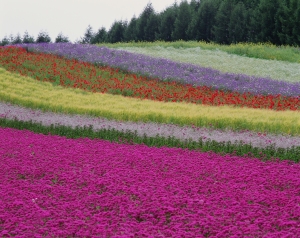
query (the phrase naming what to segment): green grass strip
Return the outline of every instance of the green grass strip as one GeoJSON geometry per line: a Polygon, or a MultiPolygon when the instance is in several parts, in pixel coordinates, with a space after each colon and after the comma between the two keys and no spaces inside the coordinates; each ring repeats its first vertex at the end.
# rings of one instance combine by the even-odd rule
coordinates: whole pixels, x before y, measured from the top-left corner
{"type": "Polygon", "coordinates": [[[88,127],[80,127],[72,128],[68,126],[58,125],[45,126],[40,123],[34,123],[30,121],[25,122],[16,120],[11,120],[4,118],[0,118],[0,127],[7,128],[12,128],[22,130],[29,130],[36,133],[41,133],[45,135],[49,134],[63,136],[74,139],[79,138],[103,139],[113,142],[135,144],[144,144],[151,147],[174,147],[192,150],[198,150],[203,152],[207,152],[211,151],[222,155],[229,154],[239,156],[244,156],[256,158],[267,161],[268,160],[278,159],[283,160],[290,160],[298,163],[300,159],[300,147],[294,147],[286,149],[280,148],[275,148],[273,145],[266,148],[257,148],[250,145],[226,142],[221,143],[214,141],[209,141],[203,142],[201,139],[197,142],[189,140],[182,141],[173,137],[168,137],[168,138],[157,136],[156,137],[138,136],[136,132],[124,131],[118,131],[114,129],[109,130],[107,129],[102,129],[98,131],[94,131],[92,126],[88,127]]]}

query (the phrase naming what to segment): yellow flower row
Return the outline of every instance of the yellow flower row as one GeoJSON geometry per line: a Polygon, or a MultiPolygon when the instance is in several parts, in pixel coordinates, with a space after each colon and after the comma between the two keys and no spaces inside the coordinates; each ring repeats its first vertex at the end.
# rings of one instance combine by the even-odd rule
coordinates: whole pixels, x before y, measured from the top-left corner
{"type": "Polygon", "coordinates": [[[28,77],[24,77],[17,74],[9,72],[0,67],[0,100],[16,104],[27,107],[41,109],[45,111],[50,111],[75,114],[85,114],[119,120],[137,121],[165,123],[171,123],[180,125],[213,126],[217,128],[230,128],[234,130],[240,130],[245,129],[263,132],[262,131],[280,134],[300,135],[300,113],[293,111],[277,111],[243,108],[235,108],[228,106],[217,107],[184,103],[162,102],[129,98],[117,95],[95,93],[91,93],[76,89],[65,88],[44,82],[40,82],[28,77]]]}

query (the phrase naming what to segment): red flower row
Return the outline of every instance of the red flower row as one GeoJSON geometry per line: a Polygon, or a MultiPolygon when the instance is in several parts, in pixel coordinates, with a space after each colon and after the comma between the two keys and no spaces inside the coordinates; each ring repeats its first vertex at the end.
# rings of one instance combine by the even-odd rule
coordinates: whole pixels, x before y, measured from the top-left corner
{"type": "Polygon", "coordinates": [[[240,107],[260,108],[276,110],[300,110],[300,97],[288,97],[280,95],[252,95],[248,93],[241,94],[236,92],[230,92],[219,90],[214,90],[205,86],[200,86],[184,85],[174,82],[163,82],[157,79],[151,79],[133,74],[120,72],[116,69],[108,67],[103,67],[95,66],[89,63],[72,60],[63,58],[53,55],[41,53],[30,53],[21,48],[11,47],[0,47],[0,66],[5,68],[6,70],[19,73],[25,76],[29,76],[38,80],[51,82],[56,85],[77,88],[92,92],[118,94],[138,98],[162,101],[182,102],[186,102],[218,106],[225,105],[232,105],[240,107]]]}

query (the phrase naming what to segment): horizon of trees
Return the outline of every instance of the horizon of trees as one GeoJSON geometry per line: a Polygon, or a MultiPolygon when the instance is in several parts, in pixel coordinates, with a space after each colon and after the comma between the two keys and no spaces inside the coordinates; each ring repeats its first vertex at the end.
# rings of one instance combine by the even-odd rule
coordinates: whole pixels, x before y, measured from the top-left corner
{"type": "MultiPolygon", "coordinates": [[[[149,2],[142,12],[138,17],[134,16],[128,21],[115,21],[107,31],[103,26],[95,33],[89,24],[83,36],[77,43],[87,44],[146,41],[151,42],[159,40],[165,41],[190,40],[212,42],[223,44],[227,44],[243,42],[268,42],[278,45],[285,45],[300,46],[300,0],[191,0],[190,2],[184,0],[179,3],[176,2],[158,14],[149,2]]],[[[26,30],[22,38],[18,33],[15,37],[13,36],[5,37],[0,41],[0,45],[40,42],[52,42],[47,32],[41,31],[35,40],[26,30]]],[[[61,33],[55,38],[54,42],[69,42],[71,41],[61,33]]]]}

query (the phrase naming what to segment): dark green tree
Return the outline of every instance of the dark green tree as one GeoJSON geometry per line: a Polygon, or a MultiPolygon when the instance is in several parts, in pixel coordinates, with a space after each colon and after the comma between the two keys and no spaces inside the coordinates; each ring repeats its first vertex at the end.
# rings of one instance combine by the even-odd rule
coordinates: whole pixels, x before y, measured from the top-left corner
{"type": "Polygon", "coordinates": [[[206,41],[210,41],[215,40],[213,29],[215,25],[216,19],[216,17],[221,0],[206,0],[203,4],[203,9],[202,7],[199,9],[201,21],[200,22],[200,39],[206,41]]]}
{"type": "Polygon", "coordinates": [[[212,41],[223,44],[227,44],[241,42],[270,42],[278,45],[283,44],[295,45],[300,43],[300,0],[191,0],[189,4],[187,0],[183,0],[178,6],[176,2],[161,13],[156,13],[153,8],[151,2],[147,5],[137,19],[135,16],[128,22],[116,21],[108,31],[103,28],[94,35],[90,25],[80,43],[100,43],[106,41],[110,42],[135,41],[147,41],[162,40],[166,41],[179,40],[197,40],[212,41]]]}
{"type": "Polygon", "coordinates": [[[14,38],[15,38],[11,33],[8,38],[9,38],[10,45],[11,44],[13,44],[14,38]]]}
{"type": "Polygon", "coordinates": [[[282,1],[280,0],[261,0],[259,4],[256,12],[256,16],[258,24],[258,41],[263,42],[270,42],[276,44],[280,44],[280,40],[278,36],[277,31],[280,31],[279,26],[275,21],[275,17],[279,8],[279,1],[282,1]]]}
{"type": "Polygon", "coordinates": [[[230,34],[229,30],[230,18],[234,5],[232,0],[223,0],[217,12],[215,20],[215,24],[213,28],[214,37],[216,42],[222,44],[229,44],[230,42],[230,34]]]}
{"type": "Polygon", "coordinates": [[[110,29],[108,33],[108,41],[111,43],[123,42],[124,40],[124,34],[126,30],[127,24],[127,22],[117,21],[115,21],[110,29]]]}
{"type": "Polygon", "coordinates": [[[33,37],[29,35],[27,31],[25,31],[25,34],[24,32],[22,43],[34,43],[35,41],[33,37]]]}
{"type": "Polygon", "coordinates": [[[177,12],[177,8],[178,8],[177,4],[172,5],[174,6],[169,7],[164,11],[161,13],[160,18],[161,18],[160,23],[158,29],[159,34],[158,34],[157,38],[161,40],[168,41],[172,41],[172,33],[174,30],[174,25],[176,18],[177,12]]]}
{"type": "Polygon", "coordinates": [[[158,38],[159,34],[159,30],[158,25],[159,27],[160,19],[159,17],[155,12],[151,14],[148,19],[146,25],[144,29],[144,40],[150,42],[152,42],[158,38]]]}
{"type": "Polygon", "coordinates": [[[181,2],[178,8],[178,12],[174,25],[174,30],[172,33],[172,39],[175,40],[189,40],[187,32],[189,24],[190,24],[191,20],[191,10],[189,5],[187,1],[185,0],[181,2]]]}
{"type": "MultiPolygon", "coordinates": [[[[300,2],[298,1],[297,3],[297,9],[296,7],[294,15],[295,23],[293,26],[293,31],[292,31],[293,33],[295,42],[293,42],[293,45],[297,45],[299,48],[300,44],[300,24],[296,24],[300,22],[300,2]]],[[[297,0],[294,0],[296,1],[297,1],[297,0]]]]}
{"type": "Polygon", "coordinates": [[[235,5],[231,13],[229,25],[229,43],[247,42],[247,34],[248,30],[247,21],[247,12],[245,6],[243,2],[239,2],[239,3],[235,5]]]}
{"type": "Polygon", "coordinates": [[[275,25],[277,30],[277,34],[279,38],[280,42],[280,44],[289,45],[293,45],[296,41],[297,43],[297,35],[295,35],[293,30],[295,25],[300,24],[300,22],[297,22],[296,17],[296,12],[298,8],[299,1],[295,0],[283,0],[279,2],[279,6],[280,6],[275,16],[275,25]]]}
{"type": "Polygon", "coordinates": [[[130,21],[125,31],[124,36],[124,40],[127,42],[134,41],[138,41],[137,32],[137,18],[134,16],[130,21]]]}
{"type": "Polygon", "coordinates": [[[193,18],[189,26],[188,33],[192,39],[199,40],[203,40],[208,42],[214,40],[213,30],[212,30],[215,23],[215,17],[218,10],[220,0],[202,0],[200,4],[200,6],[197,13],[193,18]]]}
{"type": "Polygon", "coordinates": [[[187,33],[188,39],[191,40],[197,40],[197,33],[199,25],[198,24],[198,16],[197,18],[199,8],[200,6],[200,1],[194,0],[193,0],[190,2],[190,6],[191,20],[188,26],[187,33]]]}
{"type": "Polygon", "coordinates": [[[83,37],[81,38],[80,43],[83,44],[90,44],[92,39],[94,35],[92,27],[89,24],[85,32],[83,37]]]}
{"type": "Polygon", "coordinates": [[[12,42],[10,43],[15,44],[21,44],[22,42],[22,40],[20,34],[19,33],[15,36],[17,37],[14,37],[12,42]]]}
{"type": "Polygon", "coordinates": [[[247,9],[247,26],[248,30],[247,35],[247,41],[250,42],[257,42],[259,41],[259,37],[258,36],[260,28],[260,24],[258,16],[258,7],[253,7],[255,8],[251,8],[247,9]]]}
{"type": "Polygon", "coordinates": [[[103,27],[99,29],[94,35],[91,40],[91,44],[95,44],[102,43],[107,41],[107,32],[105,28],[103,27]]]}
{"type": "Polygon", "coordinates": [[[192,15],[198,12],[200,5],[201,1],[200,3],[200,0],[191,0],[190,5],[189,3],[191,12],[192,15]]]}
{"type": "Polygon", "coordinates": [[[55,41],[55,43],[57,43],[70,42],[68,37],[63,35],[63,34],[61,31],[56,38],[55,41]]]}
{"type": "Polygon", "coordinates": [[[145,32],[146,32],[145,28],[146,29],[148,22],[149,18],[150,20],[151,15],[155,14],[154,8],[153,8],[151,3],[148,3],[139,17],[137,21],[137,40],[140,41],[145,41],[146,39],[145,32]]]}
{"type": "Polygon", "coordinates": [[[6,36],[1,40],[0,45],[0,46],[4,46],[7,45],[11,43],[8,37],[6,36]]]}
{"type": "Polygon", "coordinates": [[[47,43],[51,42],[51,39],[47,32],[43,31],[39,32],[39,33],[37,37],[36,42],[37,43],[47,43]]]}

